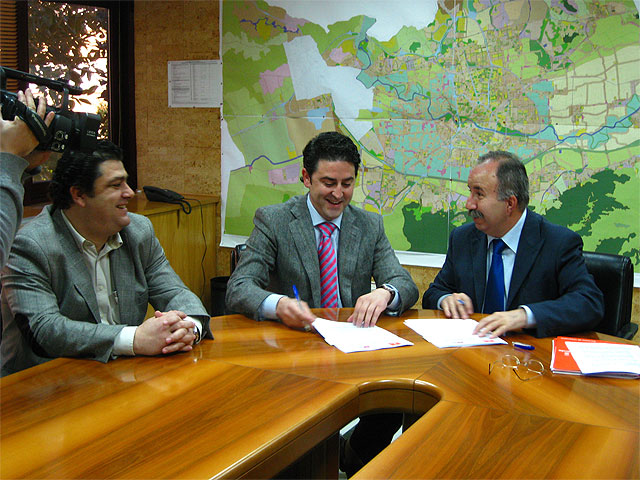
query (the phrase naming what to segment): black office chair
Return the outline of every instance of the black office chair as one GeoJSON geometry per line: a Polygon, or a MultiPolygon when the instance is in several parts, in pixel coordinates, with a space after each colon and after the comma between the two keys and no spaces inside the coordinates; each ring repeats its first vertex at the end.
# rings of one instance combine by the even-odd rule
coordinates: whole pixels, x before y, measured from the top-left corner
{"type": "MultiPolygon", "coordinates": [[[[211,315],[216,316],[228,314],[225,301],[228,279],[229,281],[230,276],[219,276],[211,279],[211,315]]],[[[230,267],[230,274],[232,274],[239,261],[241,254],[246,248],[246,244],[239,244],[231,250],[230,267]]]]}
{"type": "Polygon", "coordinates": [[[633,289],[633,266],[629,257],[611,254],[583,251],[587,270],[593,275],[596,284],[603,294],[605,309],[603,321],[593,329],[597,331],[627,339],[632,339],[638,329],[638,325],[630,321],[631,316],[633,289]]]}

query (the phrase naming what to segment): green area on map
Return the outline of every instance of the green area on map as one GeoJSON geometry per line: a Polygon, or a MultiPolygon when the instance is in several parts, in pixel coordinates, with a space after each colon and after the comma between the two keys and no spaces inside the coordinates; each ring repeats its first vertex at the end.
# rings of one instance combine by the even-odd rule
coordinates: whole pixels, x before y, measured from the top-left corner
{"type": "MultiPolygon", "coordinates": [[[[514,152],[525,161],[531,184],[531,209],[581,234],[587,250],[629,255],[639,272],[640,262],[640,24],[634,1],[598,2],[580,0],[517,2],[441,1],[434,21],[420,29],[404,26],[386,42],[366,34],[376,20],[361,14],[324,28],[305,18],[293,18],[284,10],[261,1],[223,3],[223,38],[224,116],[235,151],[241,156],[230,173],[225,216],[225,234],[250,235],[255,208],[283,201],[306,190],[299,181],[302,148],[319,131],[337,130],[351,136],[361,149],[363,161],[353,199],[355,205],[384,215],[387,234],[395,250],[445,253],[450,230],[469,221],[465,209],[468,174],[479,154],[498,149],[514,152]],[[356,139],[341,111],[335,89],[310,98],[297,98],[284,44],[302,36],[310,37],[327,67],[349,69],[355,81],[372,93],[372,104],[358,109],[355,120],[371,122],[370,130],[356,139]]],[[[311,67],[306,81],[317,80],[311,67]]]]}

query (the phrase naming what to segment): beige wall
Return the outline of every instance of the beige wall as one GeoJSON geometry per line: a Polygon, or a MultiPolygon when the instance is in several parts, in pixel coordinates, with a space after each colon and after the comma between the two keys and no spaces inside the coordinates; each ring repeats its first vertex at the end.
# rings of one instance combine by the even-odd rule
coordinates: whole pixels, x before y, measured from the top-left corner
{"type": "MultiPolygon", "coordinates": [[[[186,193],[211,194],[220,195],[220,109],[168,109],[167,61],[219,59],[219,1],[139,1],[135,3],[136,105],[136,121],[138,178],[139,186],[154,185],[186,193]]],[[[433,268],[408,267],[421,292],[425,290],[438,271],[433,268]]],[[[219,249],[217,275],[227,275],[229,270],[229,252],[225,249],[219,249]]],[[[634,289],[634,301],[632,319],[635,323],[640,323],[640,289],[634,289]]],[[[640,342],[640,332],[635,339],[640,342]]]]}

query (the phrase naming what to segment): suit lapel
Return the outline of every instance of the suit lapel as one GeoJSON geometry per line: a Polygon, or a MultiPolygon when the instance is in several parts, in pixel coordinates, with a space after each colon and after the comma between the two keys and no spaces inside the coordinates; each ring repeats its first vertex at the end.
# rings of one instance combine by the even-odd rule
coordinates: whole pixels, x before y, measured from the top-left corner
{"type": "Polygon", "coordinates": [[[472,235],[472,249],[470,253],[472,257],[472,270],[474,281],[476,305],[475,304],[476,311],[482,311],[484,299],[486,283],[487,243],[487,238],[485,234],[474,228],[472,235]]]}
{"type": "Polygon", "coordinates": [[[100,323],[100,319],[99,310],[96,297],[90,275],[82,253],[79,249],[67,225],[62,217],[62,212],[58,208],[53,214],[53,220],[57,230],[61,233],[59,241],[62,250],[65,254],[71,278],[73,278],[74,286],[75,290],[84,300],[92,314],[94,323],[100,323]]]}
{"type": "Polygon", "coordinates": [[[302,196],[300,201],[295,203],[291,209],[293,219],[289,224],[289,231],[302,263],[303,273],[307,275],[311,289],[310,294],[313,300],[312,304],[320,306],[320,275],[318,255],[316,245],[315,234],[309,212],[306,203],[306,196],[302,196]]]}
{"type": "Polygon", "coordinates": [[[120,323],[126,323],[125,319],[134,317],[132,311],[124,311],[125,307],[131,310],[131,306],[136,305],[135,292],[131,281],[135,279],[135,272],[132,267],[132,262],[127,254],[128,243],[126,240],[126,234],[120,231],[123,243],[119,248],[111,252],[109,261],[112,281],[114,285],[114,288],[117,293],[116,301],[118,305],[120,323]]]}
{"type": "Polygon", "coordinates": [[[358,239],[361,237],[360,228],[355,224],[354,217],[350,206],[347,206],[343,214],[340,231],[338,254],[338,268],[340,296],[343,305],[353,305],[355,303],[351,297],[352,287],[351,281],[355,276],[355,272],[358,254],[357,253],[360,243],[358,239]]]}
{"type": "Polygon", "coordinates": [[[529,273],[544,243],[544,239],[541,237],[540,230],[541,217],[528,210],[527,215],[520,238],[512,275],[506,306],[507,310],[511,308],[511,304],[529,273]]]}

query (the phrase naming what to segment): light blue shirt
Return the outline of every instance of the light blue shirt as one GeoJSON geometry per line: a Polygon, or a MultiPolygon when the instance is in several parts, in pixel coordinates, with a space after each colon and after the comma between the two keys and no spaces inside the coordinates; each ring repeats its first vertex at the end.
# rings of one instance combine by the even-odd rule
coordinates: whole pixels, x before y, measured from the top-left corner
{"type": "MultiPolygon", "coordinates": [[[[307,195],[307,206],[313,223],[316,242],[316,247],[318,248],[322,234],[320,230],[317,226],[328,221],[323,218],[316,210],[311,201],[309,195],[307,195]]],[[[340,216],[329,222],[334,224],[336,227],[332,233],[330,240],[333,248],[336,253],[336,259],[339,245],[339,235],[343,213],[340,216]]],[[[339,274],[338,276],[337,302],[339,308],[343,306],[340,297],[339,278],[339,274]]]]}
{"type": "MultiPolygon", "coordinates": [[[[258,320],[271,319],[277,319],[276,309],[278,301],[286,295],[272,294],[264,299],[258,310],[257,316],[258,320]]],[[[320,224],[327,222],[316,210],[311,201],[308,194],[306,198],[308,208],[314,228],[317,249],[321,237],[321,233],[319,229],[314,227],[320,224]]],[[[336,253],[339,251],[339,235],[343,213],[331,222],[337,227],[333,232],[330,239],[336,253]]],[[[400,304],[399,292],[391,285],[389,286],[395,291],[394,300],[387,306],[387,311],[391,312],[395,312],[400,304]]],[[[342,304],[340,296],[339,279],[338,280],[338,307],[341,308],[342,304]]]]}
{"type": "MultiPolygon", "coordinates": [[[[515,261],[520,239],[527,214],[526,208],[517,223],[501,238],[507,246],[502,253],[504,273],[505,296],[503,302],[506,306],[506,300],[509,294],[509,288],[513,272],[515,261]]],[[[488,277],[493,254],[491,243],[496,238],[487,234],[486,273],[485,283],[488,277]]],[[[527,315],[527,328],[535,327],[536,323],[533,313],[527,305],[520,305],[519,308],[523,308],[527,315]]],[[[438,308],[441,308],[441,303],[443,299],[450,295],[443,295],[438,301],[438,308]]],[[[481,312],[483,305],[475,307],[481,312]]]]}

